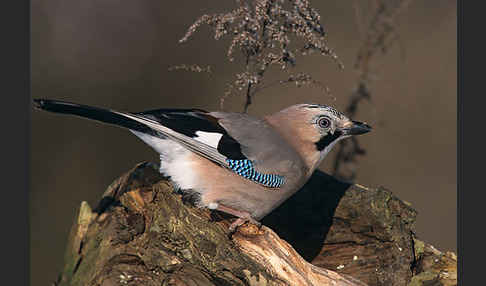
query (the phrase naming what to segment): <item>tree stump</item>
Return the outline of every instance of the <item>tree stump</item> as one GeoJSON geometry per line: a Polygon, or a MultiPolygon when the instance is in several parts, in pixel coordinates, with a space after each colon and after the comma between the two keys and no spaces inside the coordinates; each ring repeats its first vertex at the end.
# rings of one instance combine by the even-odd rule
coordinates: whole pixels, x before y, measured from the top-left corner
{"type": "Polygon", "coordinates": [[[384,189],[370,189],[357,185],[346,184],[318,171],[301,190],[263,220],[260,228],[250,224],[243,225],[232,235],[227,231],[233,217],[217,212],[194,207],[189,199],[176,192],[169,179],[158,173],[158,167],[150,163],[141,163],[112,183],[106,191],[97,207],[93,210],[83,201],[71,230],[65,256],[65,266],[54,285],[350,285],[457,285],[456,258],[453,253],[443,253],[416,239],[413,229],[416,211],[384,189]]]}

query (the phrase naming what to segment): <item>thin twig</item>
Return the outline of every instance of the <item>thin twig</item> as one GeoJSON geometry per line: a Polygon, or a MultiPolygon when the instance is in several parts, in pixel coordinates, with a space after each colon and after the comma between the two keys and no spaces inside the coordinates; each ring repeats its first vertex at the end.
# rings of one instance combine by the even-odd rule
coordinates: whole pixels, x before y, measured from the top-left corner
{"type": "Polygon", "coordinates": [[[243,113],[247,113],[248,112],[248,108],[252,103],[252,99],[251,90],[252,84],[253,83],[249,82],[246,94],[246,100],[243,113]]]}

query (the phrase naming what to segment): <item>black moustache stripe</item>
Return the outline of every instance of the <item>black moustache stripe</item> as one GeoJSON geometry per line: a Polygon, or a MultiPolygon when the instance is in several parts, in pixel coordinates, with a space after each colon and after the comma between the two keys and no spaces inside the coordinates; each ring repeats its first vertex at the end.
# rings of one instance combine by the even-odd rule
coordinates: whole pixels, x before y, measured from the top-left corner
{"type": "Polygon", "coordinates": [[[337,130],[333,133],[335,134],[329,134],[322,137],[321,137],[319,141],[315,143],[316,147],[317,150],[320,151],[324,150],[324,149],[337,139],[342,135],[342,132],[338,130],[337,130]]]}

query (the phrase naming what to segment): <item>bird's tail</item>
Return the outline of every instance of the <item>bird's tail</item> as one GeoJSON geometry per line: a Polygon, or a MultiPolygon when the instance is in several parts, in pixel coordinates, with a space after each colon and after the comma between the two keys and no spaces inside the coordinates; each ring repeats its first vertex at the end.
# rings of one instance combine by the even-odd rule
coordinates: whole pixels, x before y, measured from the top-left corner
{"type": "Polygon", "coordinates": [[[95,107],[62,101],[43,99],[33,99],[35,107],[49,112],[74,115],[98,121],[123,127],[148,134],[153,135],[156,131],[139,121],[133,118],[134,114],[95,107]]]}
{"type": "Polygon", "coordinates": [[[37,108],[55,113],[70,114],[127,128],[131,130],[140,132],[160,138],[169,138],[181,144],[192,151],[217,163],[226,166],[226,157],[215,150],[215,148],[173,130],[152,119],[134,113],[126,112],[122,112],[90,106],[60,101],[43,99],[33,99],[37,108]]]}

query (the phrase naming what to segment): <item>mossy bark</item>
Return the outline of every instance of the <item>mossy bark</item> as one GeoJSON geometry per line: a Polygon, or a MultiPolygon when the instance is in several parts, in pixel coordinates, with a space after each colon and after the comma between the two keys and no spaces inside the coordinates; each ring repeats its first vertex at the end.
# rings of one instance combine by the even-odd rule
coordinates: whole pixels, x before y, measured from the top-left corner
{"type": "MultiPolygon", "coordinates": [[[[419,275],[439,277],[441,264],[436,264],[434,269],[428,261],[432,254],[422,249],[420,253],[413,229],[416,212],[385,189],[368,189],[361,186],[342,183],[318,171],[307,185],[290,199],[264,219],[262,228],[246,224],[231,236],[228,230],[232,218],[220,213],[197,208],[174,191],[170,181],[159,174],[156,167],[149,163],[141,163],[110,185],[97,207],[93,210],[84,201],[72,227],[65,257],[65,266],[56,284],[61,285],[408,285],[430,285],[420,283],[419,275]]],[[[453,278],[453,263],[448,263],[449,278],[453,278]]]]}

